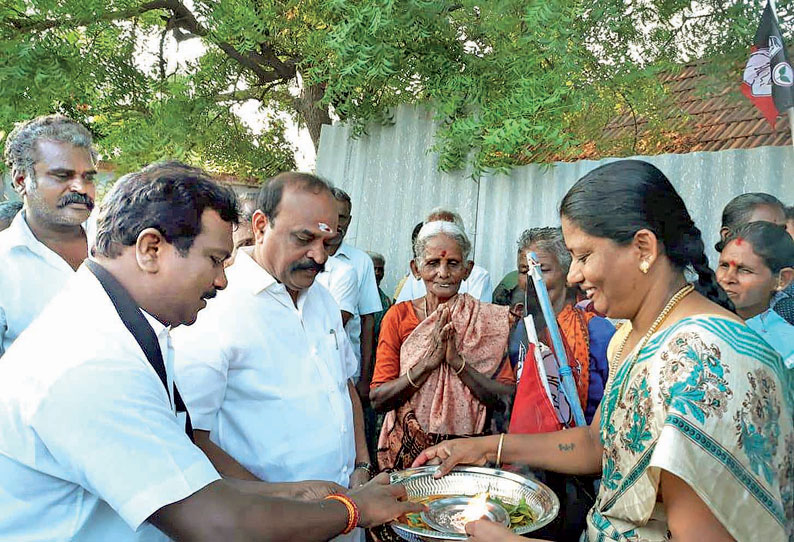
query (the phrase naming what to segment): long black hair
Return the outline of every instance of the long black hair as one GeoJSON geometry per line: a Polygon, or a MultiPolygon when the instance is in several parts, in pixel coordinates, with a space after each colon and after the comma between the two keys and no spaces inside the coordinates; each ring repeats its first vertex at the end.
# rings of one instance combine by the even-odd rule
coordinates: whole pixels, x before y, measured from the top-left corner
{"type": "Polygon", "coordinates": [[[794,268],[794,241],[784,228],[778,225],[768,222],[759,221],[741,225],[730,232],[724,241],[726,246],[732,241],[739,239],[745,241],[751,245],[754,253],[762,259],[773,275],[777,275],[783,268],[789,267],[794,268]]]}
{"type": "Polygon", "coordinates": [[[728,310],[734,311],[734,306],[716,280],[715,272],[710,268],[700,230],[696,227],[682,199],[665,175],[652,164],[637,160],[619,160],[599,167],[579,179],[563,198],[559,213],[571,221],[588,234],[596,237],[607,238],[621,245],[629,244],[639,230],[646,229],[654,233],[661,242],[664,252],[675,267],[681,270],[690,268],[697,273],[698,279],[695,286],[700,293],[728,310]]]}

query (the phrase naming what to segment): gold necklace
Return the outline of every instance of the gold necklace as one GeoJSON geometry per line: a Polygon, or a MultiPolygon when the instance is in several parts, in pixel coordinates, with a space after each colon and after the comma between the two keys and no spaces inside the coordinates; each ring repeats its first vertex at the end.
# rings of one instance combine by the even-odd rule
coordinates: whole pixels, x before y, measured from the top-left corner
{"type": "MultiPolygon", "coordinates": [[[[636,363],[640,353],[650,338],[658,329],[678,303],[694,290],[694,286],[688,283],[673,295],[658,316],[644,336],[636,349],[635,355],[631,359],[627,374],[628,374],[636,363]]],[[[627,344],[630,333],[629,331],[623,339],[617,350],[610,367],[609,381],[613,386],[616,373],[617,375],[618,363],[622,356],[625,345],[627,344]]],[[[618,397],[618,403],[622,397],[628,377],[625,377],[622,383],[618,397]]]]}

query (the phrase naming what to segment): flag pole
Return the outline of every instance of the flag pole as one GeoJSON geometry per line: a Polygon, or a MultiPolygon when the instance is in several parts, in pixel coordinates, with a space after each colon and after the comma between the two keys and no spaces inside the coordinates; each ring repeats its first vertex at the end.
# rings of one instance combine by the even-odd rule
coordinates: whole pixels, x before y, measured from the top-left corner
{"type": "MultiPolygon", "coordinates": [[[[794,146],[794,107],[792,107],[787,109],[787,113],[789,125],[790,132],[792,139],[792,146],[794,146]]],[[[775,18],[779,25],[779,20],[777,15],[776,8],[775,0],[768,0],[775,18]]],[[[785,47],[785,44],[782,45],[785,47]]]]}

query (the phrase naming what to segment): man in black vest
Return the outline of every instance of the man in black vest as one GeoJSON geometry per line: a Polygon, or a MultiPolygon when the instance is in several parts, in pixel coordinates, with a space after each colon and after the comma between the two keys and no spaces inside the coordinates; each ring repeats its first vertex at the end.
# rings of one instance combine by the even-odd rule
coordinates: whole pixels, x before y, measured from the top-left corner
{"type": "Polygon", "coordinates": [[[422,507],[397,500],[405,495],[404,489],[389,486],[385,474],[358,489],[321,498],[339,488],[327,483],[273,484],[221,477],[206,456],[188,440],[189,421],[177,415],[182,403],[173,380],[170,328],[190,324],[216,291],[226,286],[224,263],[232,251],[232,228],[239,218],[234,195],[195,168],[173,163],[156,165],[120,179],[103,204],[98,221],[95,252],[33,324],[26,329],[7,352],[0,367],[0,489],[0,532],[10,540],[126,541],[185,540],[326,540],[357,526],[373,526],[422,507]]]}

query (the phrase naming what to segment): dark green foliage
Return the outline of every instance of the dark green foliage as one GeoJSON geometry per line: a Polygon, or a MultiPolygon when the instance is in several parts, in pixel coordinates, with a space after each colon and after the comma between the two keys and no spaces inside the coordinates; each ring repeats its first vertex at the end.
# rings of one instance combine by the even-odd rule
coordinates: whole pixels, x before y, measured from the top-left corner
{"type": "MultiPolygon", "coordinates": [[[[284,124],[274,120],[262,134],[254,135],[229,108],[252,98],[270,112],[286,114],[309,127],[316,145],[320,126],[334,115],[352,124],[360,135],[370,122],[389,122],[391,108],[402,103],[431,103],[440,125],[435,144],[442,170],[469,166],[474,174],[573,153],[585,143],[608,146],[613,154],[631,154],[635,141],[599,141],[605,123],[619,113],[629,113],[649,121],[648,127],[660,137],[677,127],[657,74],[685,61],[704,57],[713,59],[704,67],[726,85],[736,85],[763,7],[759,1],[739,0],[479,0],[195,0],[190,4],[175,0],[0,0],[0,129],[8,131],[13,122],[51,111],[65,112],[87,123],[97,136],[102,153],[125,170],[164,156],[186,159],[218,171],[262,178],[294,166],[292,149],[283,135],[284,124]],[[172,52],[174,39],[203,42],[205,54],[176,68],[171,54],[158,59],[159,43],[172,52]]],[[[777,1],[784,33],[790,26],[792,0],[777,1]]]]}

